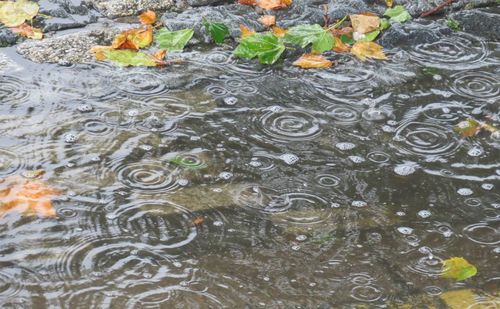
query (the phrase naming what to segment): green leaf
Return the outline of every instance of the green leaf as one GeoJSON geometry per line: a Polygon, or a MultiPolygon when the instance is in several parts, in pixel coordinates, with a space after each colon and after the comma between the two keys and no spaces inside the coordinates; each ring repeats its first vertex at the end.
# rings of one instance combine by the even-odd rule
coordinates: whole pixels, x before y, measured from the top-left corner
{"type": "Polygon", "coordinates": [[[242,39],[237,47],[233,53],[236,57],[248,59],[252,59],[257,57],[262,64],[272,64],[276,62],[284,51],[285,47],[283,43],[279,40],[279,38],[268,32],[266,33],[257,33],[249,37],[242,39]]]}
{"type": "Polygon", "coordinates": [[[219,44],[223,43],[225,38],[230,35],[229,29],[224,23],[218,22],[210,22],[204,19],[203,20],[203,24],[206,30],[217,44],[219,44]]]}
{"type": "Polygon", "coordinates": [[[346,44],[353,45],[355,42],[353,38],[344,34],[340,36],[340,38],[342,42],[342,43],[346,44]]]}
{"type": "Polygon", "coordinates": [[[363,37],[357,41],[360,42],[367,42],[374,41],[380,33],[380,30],[375,30],[368,33],[365,33],[363,37]]]}
{"type": "Polygon", "coordinates": [[[39,5],[34,2],[26,0],[19,0],[15,1],[0,1],[0,23],[2,23],[8,27],[16,27],[22,24],[27,20],[30,20],[38,14],[39,9],[39,5]]]}
{"type": "Polygon", "coordinates": [[[184,29],[176,31],[170,31],[166,28],[161,28],[157,33],[156,38],[159,48],[168,50],[169,51],[182,51],[185,46],[192,37],[194,33],[194,29],[184,29]]]}
{"type": "Polygon", "coordinates": [[[109,60],[115,63],[120,66],[146,66],[150,67],[152,66],[156,66],[157,64],[153,57],[149,55],[144,53],[131,50],[111,50],[103,52],[107,60],[109,60]]]}
{"type": "Polygon", "coordinates": [[[399,23],[403,23],[411,19],[412,18],[411,16],[405,8],[405,7],[401,5],[397,5],[393,8],[389,8],[384,12],[384,16],[386,16],[390,17],[390,21],[398,22],[399,23]]]}
{"type": "Polygon", "coordinates": [[[390,24],[388,20],[384,18],[381,18],[380,20],[380,24],[379,29],[381,30],[385,30],[389,28],[390,26],[390,24]]]}
{"type": "Polygon", "coordinates": [[[454,31],[459,31],[461,27],[460,28],[460,23],[457,21],[451,18],[447,20],[447,26],[454,31]]]}
{"type": "Polygon", "coordinates": [[[170,163],[186,168],[191,169],[202,169],[208,166],[203,162],[192,157],[188,156],[185,157],[181,156],[177,156],[169,160],[170,163]]]}
{"type": "Polygon", "coordinates": [[[321,53],[332,49],[334,45],[334,41],[333,36],[330,31],[325,30],[318,23],[313,25],[300,25],[289,28],[284,38],[284,42],[298,45],[303,48],[312,43],[312,50],[315,52],[321,53]]]}
{"type": "Polygon", "coordinates": [[[454,127],[454,131],[460,134],[465,137],[470,137],[475,135],[481,128],[481,124],[477,121],[475,119],[469,118],[466,120],[462,121],[459,123],[454,127]]]}
{"type": "Polygon", "coordinates": [[[442,262],[443,266],[443,271],[441,276],[444,278],[453,279],[458,281],[462,281],[476,275],[477,271],[477,268],[462,257],[453,257],[442,262]]]}

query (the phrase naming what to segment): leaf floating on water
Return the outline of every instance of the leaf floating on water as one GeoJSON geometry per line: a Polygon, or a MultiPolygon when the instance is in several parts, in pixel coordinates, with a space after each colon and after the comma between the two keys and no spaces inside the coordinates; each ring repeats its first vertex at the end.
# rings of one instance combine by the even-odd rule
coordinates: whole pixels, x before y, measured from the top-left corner
{"type": "Polygon", "coordinates": [[[405,7],[401,5],[397,5],[393,8],[390,8],[385,11],[383,15],[391,18],[390,19],[390,20],[395,22],[402,23],[407,22],[405,21],[411,20],[411,16],[405,8],[405,7]]]}
{"type": "Polygon", "coordinates": [[[458,281],[462,281],[476,275],[477,271],[477,268],[462,257],[453,257],[442,262],[443,266],[443,272],[441,276],[444,278],[453,279],[458,281]]]}
{"type": "Polygon", "coordinates": [[[41,40],[43,37],[43,33],[41,29],[35,28],[30,25],[26,23],[24,23],[16,27],[10,28],[13,32],[21,36],[37,40],[41,40]]]}
{"type": "Polygon", "coordinates": [[[363,34],[373,31],[379,28],[380,24],[380,18],[377,16],[370,16],[358,14],[354,15],[350,15],[350,19],[352,24],[353,31],[358,33],[363,34]]]}
{"type": "Polygon", "coordinates": [[[300,25],[289,28],[284,38],[285,42],[295,44],[300,46],[303,48],[312,43],[312,51],[316,53],[322,53],[331,50],[333,47],[334,41],[332,33],[330,31],[323,29],[318,23],[313,25],[300,25]]]}
{"type": "Polygon", "coordinates": [[[224,23],[218,22],[210,22],[204,19],[203,24],[205,28],[215,42],[215,43],[219,44],[223,43],[225,38],[230,35],[229,29],[224,23]]]}
{"type": "Polygon", "coordinates": [[[323,56],[322,55],[310,54],[304,54],[292,64],[296,66],[306,69],[313,68],[327,68],[332,66],[333,62],[327,59],[323,56]]]}
{"type": "Polygon", "coordinates": [[[112,44],[113,49],[132,49],[136,50],[147,47],[152,44],[153,38],[153,32],[152,27],[148,26],[147,28],[138,28],[125,31],[117,35],[112,44]]]}
{"type": "Polygon", "coordinates": [[[106,51],[110,51],[115,49],[111,46],[105,46],[97,45],[99,46],[95,46],[90,49],[91,52],[94,53],[96,60],[101,61],[106,60],[106,55],[103,53],[106,51]]]}
{"type": "Polygon", "coordinates": [[[247,27],[244,25],[240,25],[241,37],[242,39],[254,35],[256,32],[248,27],[247,27]]]}
{"type": "Polygon", "coordinates": [[[145,53],[131,50],[104,50],[103,54],[106,60],[110,60],[120,66],[145,66],[152,67],[158,65],[158,63],[154,57],[145,53]]]}
{"type": "Polygon", "coordinates": [[[459,123],[454,127],[454,131],[460,134],[464,137],[470,137],[475,135],[479,132],[481,128],[481,124],[477,121],[475,119],[469,118],[466,120],[462,121],[459,123]]]}
{"type": "Polygon", "coordinates": [[[15,27],[19,26],[25,22],[26,20],[30,20],[38,14],[39,10],[39,5],[34,2],[26,0],[18,0],[16,1],[0,1],[0,23],[2,23],[8,27],[15,27]]]}
{"type": "Polygon", "coordinates": [[[454,31],[459,31],[461,27],[459,22],[456,20],[451,18],[447,20],[447,26],[454,31]]]}
{"type": "Polygon", "coordinates": [[[362,61],[364,61],[368,58],[370,58],[382,60],[386,60],[387,58],[385,54],[384,55],[383,47],[376,43],[372,42],[357,42],[352,46],[351,51],[351,53],[355,55],[356,57],[362,61]]]}
{"type": "Polygon", "coordinates": [[[186,29],[175,31],[170,31],[166,28],[163,28],[158,31],[156,38],[157,43],[160,48],[165,49],[169,51],[182,51],[185,46],[192,37],[194,33],[194,29],[186,29]]]}
{"type": "Polygon", "coordinates": [[[260,63],[265,64],[272,64],[276,62],[284,51],[285,47],[283,43],[275,36],[271,33],[257,33],[240,41],[240,43],[234,51],[233,54],[237,57],[247,59],[252,59],[256,57],[258,58],[260,63]]]}
{"type": "Polygon", "coordinates": [[[11,176],[4,179],[0,184],[0,215],[5,215],[12,212],[17,212],[23,215],[35,215],[39,217],[56,217],[56,213],[51,200],[56,196],[60,194],[60,191],[50,187],[44,181],[25,179],[18,176],[11,176]]]}
{"type": "Polygon", "coordinates": [[[190,169],[202,169],[206,167],[207,167],[207,165],[201,161],[189,156],[187,157],[177,156],[169,160],[169,163],[171,163],[179,166],[182,167],[190,169]]]}
{"type": "Polygon", "coordinates": [[[166,57],[167,52],[166,50],[160,49],[152,55],[153,57],[157,62],[158,63],[164,63],[165,55],[166,57]]]}
{"type": "Polygon", "coordinates": [[[140,21],[143,25],[153,25],[156,21],[156,14],[154,11],[148,10],[139,15],[139,17],[138,17],[140,21]]]}
{"type": "Polygon", "coordinates": [[[276,21],[276,17],[273,15],[264,15],[259,18],[259,21],[264,25],[268,27],[275,25],[276,21]]]}

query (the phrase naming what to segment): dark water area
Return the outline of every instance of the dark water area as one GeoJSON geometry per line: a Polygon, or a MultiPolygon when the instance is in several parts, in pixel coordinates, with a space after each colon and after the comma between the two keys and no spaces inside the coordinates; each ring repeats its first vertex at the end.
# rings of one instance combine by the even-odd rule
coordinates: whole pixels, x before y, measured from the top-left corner
{"type": "Polygon", "coordinates": [[[416,296],[445,305],[440,297],[453,289],[472,289],[480,295],[468,308],[495,308],[499,306],[500,202],[500,134],[484,134],[464,139],[452,129],[457,123],[471,117],[500,127],[500,44],[457,31],[434,42],[387,50],[389,60],[360,62],[348,55],[336,56],[340,63],[327,70],[302,70],[291,66],[289,61],[269,67],[231,58],[231,51],[221,47],[199,48],[180,54],[185,63],[160,69],[118,68],[102,62],[69,66],[33,64],[19,58],[12,49],[0,49],[0,178],[43,169],[43,180],[64,192],[54,200],[57,218],[27,217],[11,213],[0,218],[0,302],[4,308],[220,308],[318,308],[386,308],[392,304],[403,304],[416,296]],[[462,256],[478,268],[477,275],[461,283],[441,277],[443,259],[462,256]]]}

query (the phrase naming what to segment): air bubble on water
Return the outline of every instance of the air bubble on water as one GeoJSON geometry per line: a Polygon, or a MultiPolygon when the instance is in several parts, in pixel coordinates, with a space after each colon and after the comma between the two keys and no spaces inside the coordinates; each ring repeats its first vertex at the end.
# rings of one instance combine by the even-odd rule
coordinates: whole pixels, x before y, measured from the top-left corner
{"type": "Polygon", "coordinates": [[[96,162],[102,161],[101,160],[101,159],[99,155],[95,155],[97,156],[93,156],[91,159],[91,161],[96,162]]]}
{"type": "Polygon", "coordinates": [[[467,154],[472,157],[474,157],[481,156],[484,152],[484,151],[481,147],[475,146],[474,147],[468,150],[467,154]]]}
{"type": "Polygon", "coordinates": [[[396,211],[396,215],[401,217],[406,215],[406,213],[402,211],[398,211],[397,213],[396,211]]]}
{"type": "Polygon", "coordinates": [[[253,160],[249,162],[249,165],[256,168],[262,166],[262,162],[258,161],[259,160],[255,160],[251,159],[253,160]]]}
{"type": "Polygon", "coordinates": [[[229,180],[232,176],[233,178],[233,174],[230,172],[222,172],[219,174],[219,178],[226,180],[229,180]]]}
{"type": "Polygon", "coordinates": [[[177,179],[177,184],[181,186],[185,186],[188,185],[189,181],[186,179],[179,179],[178,181],[177,179]]]}
{"type": "Polygon", "coordinates": [[[438,74],[434,74],[433,77],[434,80],[438,81],[442,80],[442,76],[438,74]]]}
{"type": "Polygon", "coordinates": [[[112,213],[108,213],[110,214],[106,214],[106,218],[110,220],[114,220],[116,217],[116,215],[112,213]]]}
{"type": "Polygon", "coordinates": [[[317,284],[313,282],[312,282],[308,284],[310,285],[308,286],[312,287],[315,287],[317,284]]]}
{"type": "Polygon", "coordinates": [[[340,142],[338,143],[334,146],[340,150],[344,150],[342,151],[354,149],[357,146],[353,143],[347,142],[340,142]]]}
{"type": "Polygon", "coordinates": [[[66,167],[71,168],[75,166],[76,164],[73,162],[68,162],[66,165],[66,167]]]}
{"type": "Polygon", "coordinates": [[[351,205],[354,207],[356,207],[360,208],[368,206],[368,204],[364,201],[358,200],[354,200],[356,201],[352,201],[351,205]]]}
{"type": "Polygon", "coordinates": [[[213,224],[215,226],[219,227],[223,225],[224,223],[222,221],[216,220],[218,221],[214,221],[213,224]]]}
{"type": "Polygon", "coordinates": [[[331,207],[334,208],[339,208],[341,205],[338,203],[334,203],[336,202],[332,203],[331,202],[331,207]]]}
{"type": "Polygon", "coordinates": [[[128,111],[127,114],[128,116],[133,117],[138,115],[139,113],[140,112],[136,109],[132,109],[128,111]]]}
{"type": "Polygon", "coordinates": [[[382,125],[382,130],[387,133],[390,133],[395,132],[396,129],[388,125],[384,125],[383,127],[382,125]]]}
{"type": "Polygon", "coordinates": [[[84,104],[80,104],[77,108],[77,110],[83,113],[89,112],[93,111],[93,106],[89,104],[83,103],[84,104]]]}
{"type": "Polygon", "coordinates": [[[358,164],[362,163],[366,161],[363,157],[357,156],[349,156],[348,159],[354,163],[358,164]]]}
{"type": "Polygon", "coordinates": [[[298,162],[299,161],[299,157],[293,154],[288,154],[288,153],[280,156],[280,159],[286,163],[286,164],[291,165],[292,165],[298,162]]]}
{"type": "Polygon", "coordinates": [[[143,150],[148,151],[150,151],[154,148],[152,147],[154,146],[145,144],[143,145],[138,146],[143,150]]]}
{"type": "Polygon", "coordinates": [[[409,227],[399,227],[397,228],[398,232],[399,232],[404,235],[409,235],[413,233],[413,229],[409,227]]]}
{"type": "Polygon", "coordinates": [[[177,261],[176,261],[172,263],[172,265],[178,268],[182,267],[182,263],[181,263],[177,261]]]}
{"type": "Polygon", "coordinates": [[[299,249],[302,248],[298,245],[294,245],[290,248],[295,251],[301,250],[299,249]]]}
{"type": "Polygon", "coordinates": [[[299,241],[304,241],[308,238],[307,237],[306,235],[298,235],[297,237],[296,235],[296,240],[299,241]]]}
{"type": "Polygon", "coordinates": [[[238,100],[236,97],[234,97],[230,96],[232,97],[227,97],[223,99],[224,103],[227,105],[231,106],[236,104],[238,100]]]}
{"type": "Polygon", "coordinates": [[[495,141],[500,141],[500,130],[493,132],[490,136],[491,139],[495,141]]]}
{"type": "Polygon", "coordinates": [[[490,191],[491,190],[494,188],[494,185],[490,183],[485,183],[481,185],[481,187],[482,189],[490,191]]]}
{"type": "Polygon", "coordinates": [[[223,191],[222,188],[214,188],[212,191],[216,193],[221,193],[223,191]]]}
{"type": "Polygon", "coordinates": [[[500,254],[500,247],[495,247],[493,250],[493,252],[498,254],[499,252],[500,254]]]}
{"type": "Polygon", "coordinates": [[[263,277],[263,280],[267,282],[271,280],[270,279],[269,277],[263,277]]]}
{"type": "Polygon", "coordinates": [[[420,216],[422,218],[427,218],[431,216],[431,212],[428,210],[422,210],[418,212],[418,216],[420,216]]]}
{"type": "Polygon", "coordinates": [[[403,176],[407,176],[412,174],[416,172],[416,166],[413,164],[402,164],[395,166],[394,171],[397,175],[403,176]]]}
{"type": "Polygon", "coordinates": [[[64,141],[67,143],[72,143],[76,142],[77,138],[76,134],[72,133],[66,133],[64,136],[64,141]]]}
{"type": "Polygon", "coordinates": [[[388,120],[386,123],[388,124],[386,125],[395,126],[398,124],[397,121],[393,120],[388,120]]]}
{"type": "Polygon", "coordinates": [[[461,188],[457,190],[457,193],[462,196],[469,196],[473,194],[473,191],[469,188],[461,188]]]}
{"type": "Polygon", "coordinates": [[[491,206],[495,209],[500,209],[500,203],[492,203],[491,206]]]}

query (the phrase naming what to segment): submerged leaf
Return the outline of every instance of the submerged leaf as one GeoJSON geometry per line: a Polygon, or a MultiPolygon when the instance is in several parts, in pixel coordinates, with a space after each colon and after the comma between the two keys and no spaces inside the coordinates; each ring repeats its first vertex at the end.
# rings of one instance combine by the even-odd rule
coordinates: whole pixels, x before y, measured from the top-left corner
{"type": "Polygon", "coordinates": [[[207,165],[201,161],[198,160],[188,156],[186,157],[180,156],[176,156],[168,161],[168,162],[176,165],[182,167],[190,169],[202,169],[206,167],[207,167],[207,165]]]}
{"type": "Polygon", "coordinates": [[[210,22],[204,19],[203,24],[207,31],[215,42],[215,43],[219,44],[223,43],[225,38],[230,35],[229,29],[224,23],[218,22],[210,22]]]}
{"type": "Polygon", "coordinates": [[[329,60],[324,57],[325,56],[313,54],[304,54],[292,64],[296,66],[307,69],[310,68],[327,68],[332,66],[333,65],[332,61],[329,60]]]}
{"type": "Polygon", "coordinates": [[[454,31],[459,31],[461,27],[460,28],[460,23],[454,19],[451,18],[447,20],[447,26],[454,31]]]}
{"type": "Polygon", "coordinates": [[[384,16],[386,16],[390,17],[390,20],[393,21],[400,23],[403,23],[411,19],[411,16],[405,8],[405,7],[401,5],[397,5],[393,8],[389,8],[384,12],[384,16]]]}
{"type": "Polygon", "coordinates": [[[275,36],[271,33],[257,33],[240,41],[240,43],[234,51],[234,55],[239,58],[252,59],[256,57],[259,59],[260,63],[267,64],[272,64],[276,62],[284,51],[285,47],[283,43],[275,36]]]}
{"type": "Polygon", "coordinates": [[[300,25],[289,28],[284,38],[285,42],[295,44],[300,46],[303,48],[312,43],[312,48],[313,52],[321,53],[332,49],[333,47],[334,41],[332,33],[322,28],[320,25],[315,24],[313,25],[300,25]]]}
{"type": "Polygon", "coordinates": [[[364,61],[368,58],[378,59],[383,60],[387,59],[383,51],[383,47],[378,44],[373,42],[357,42],[352,46],[351,51],[351,53],[355,55],[360,60],[364,61]]]}
{"type": "Polygon", "coordinates": [[[35,215],[39,217],[55,217],[56,213],[51,200],[56,196],[60,194],[60,191],[50,187],[45,182],[37,180],[32,180],[24,179],[18,176],[9,176],[0,183],[0,215],[4,215],[13,212],[17,212],[23,215],[35,215]]]}
{"type": "Polygon", "coordinates": [[[156,60],[153,56],[140,52],[132,50],[104,50],[103,53],[106,59],[111,61],[115,63],[120,66],[149,66],[147,67],[157,66],[158,64],[156,60]]]}
{"type": "Polygon", "coordinates": [[[25,22],[26,20],[30,20],[38,14],[39,9],[39,5],[34,2],[26,0],[18,0],[16,1],[0,1],[0,23],[2,23],[8,27],[15,27],[19,26],[25,22]]]}
{"type": "Polygon", "coordinates": [[[152,27],[148,26],[147,28],[137,28],[128,30],[121,33],[116,36],[111,46],[115,49],[132,49],[136,50],[150,46],[153,40],[153,32],[152,27]]]}
{"type": "Polygon", "coordinates": [[[479,132],[481,128],[481,124],[477,121],[475,119],[469,118],[459,123],[454,127],[454,131],[460,134],[464,137],[470,137],[475,135],[479,132]]]}
{"type": "Polygon", "coordinates": [[[350,50],[350,46],[343,43],[341,39],[338,37],[334,37],[334,46],[332,50],[336,52],[341,53],[347,52],[350,50]]]}
{"type": "Polygon", "coordinates": [[[24,23],[16,27],[10,28],[13,32],[21,36],[37,40],[41,40],[43,37],[43,33],[41,29],[35,28],[30,25],[26,23],[24,23]]]}
{"type": "Polygon", "coordinates": [[[441,276],[444,278],[453,279],[458,281],[462,281],[476,275],[477,271],[477,268],[462,257],[453,257],[442,262],[443,266],[443,272],[441,276]]]}
{"type": "Polygon", "coordinates": [[[182,51],[185,46],[192,37],[194,33],[193,29],[184,29],[176,31],[170,31],[166,28],[162,28],[157,32],[156,39],[157,43],[160,48],[165,49],[169,51],[182,51]]]}
{"type": "Polygon", "coordinates": [[[362,34],[370,32],[375,30],[379,28],[380,22],[380,18],[377,16],[370,16],[358,14],[354,15],[350,15],[350,18],[354,32],[357,32],[362,34]]]}
{"type": "Polygon", "coordinates": [[[240,25],[241,37],[241,38],[245,38],[254,35],[256,32],[248,27],[247,27],[244,25],[240,25]]]}
{"type": "Polygon", "coordinates": [[[264,25],[268,27],[269,27],[273,26],[276,22],[276,17],[273,15],[264,15],[259,18],[259,21],[264,25]]]}
{"type": "Polygon", "coordinates": [[[145,25],[153,25],[156,21],[156,14],[154,11],[148,10],[139,15],[139,19],[142,24],[145,25]]]}

